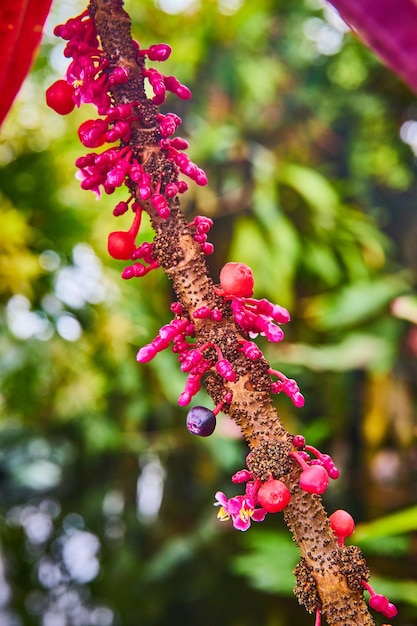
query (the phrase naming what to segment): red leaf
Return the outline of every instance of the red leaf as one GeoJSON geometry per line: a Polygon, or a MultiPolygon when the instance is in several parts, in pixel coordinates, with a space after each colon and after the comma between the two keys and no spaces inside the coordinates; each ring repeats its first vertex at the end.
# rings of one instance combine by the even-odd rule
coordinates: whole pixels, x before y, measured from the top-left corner
{"type": "Polygon", "coordinates": [[[52,0],[5,0],[0,3],[0,37],[2,52],[2,62],[0,66],[0,124],[2,123],[12,104],[15,97],[32,65],[38,47],[41,41],[43,27],[51,6],[52,0]]]}
{"type": "Polygon", "coordinates": [[[351,0],[330,0],[330,4],[334,6],[348,25],[352,27],[367,46],[374,50],[381,60],[397,74],[413,91],[417,93],[417,39],[416,35],[417,15],[417,3],[413,0],[351,0]]]}

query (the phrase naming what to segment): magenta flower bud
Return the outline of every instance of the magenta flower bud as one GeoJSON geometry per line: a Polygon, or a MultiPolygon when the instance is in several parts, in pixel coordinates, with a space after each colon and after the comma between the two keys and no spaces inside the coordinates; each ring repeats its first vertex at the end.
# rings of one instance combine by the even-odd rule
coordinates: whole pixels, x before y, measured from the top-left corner
{"type": "Polygon", "coordinates": [[[252,479],[253,477],[252,473],[250,471],[243,469],[244,470],[240,470],[234,474],[231,478],[232,482],[236,484],[247,482],[247,481],[252,479]]]}
{"type": "Polygon", "coordinates": [[[171,48],[168,44],[160,43],[161,44],[151,45],[147,52],[149,59],[153,61],[158,61],[162,62],[168,59],[171,53],[171,48]]]}
{"type": "Polygon", "coordinates": [[[217,361],[217,362],[215,367],[218,373],[224,378],[230,382],[234,382],[236,379],[236,373],[234,372],[230,363],[227,359],[221,359],[217,361]]]}
{"type": "Polygon", "coordinates": [[[201,247],[202,251],[205,255],[209,255],[213,254],[214,250],[214,245],[211,243],[205,242],[201,247]]]}
{"type": "Polygon", "coordinates": [[[148,344],[139,349],[139,350],[136,356],[136,360],[141,363],[149,362],[151,360],[156,356],[157,352],[155,348],[152,344],[148,344]]]}
{"type": "Polygon", "coordinates": [[[187,100],[191,98],[192,94],[190,89],[184,85],[181,84],[176,90],[175,93],[180,99],[187,100]]]}
{"type": "Polygon", "coordinates": [[[171,312],[177,315],[182,315],[184,312],[183,306],[178,302],[173,302],[170,306],[170,308],[171,312]]]}
{"type": "Polygon", "coordinates": [[[210,318],[214,321],[216,322],[220,322],[222,320],[223,316],[223,315],[221,311],[217,309],[213,309],[210,314],[210,318]]]}
{"type": "Polygon", "coordinates": [[[176,196],[178,192],[178,186],[174,183],[168,183],[165,187],[164,191],[165,195],[171,198],[176,196]]]}
{"type": "Polygon", "coordinates": [[[384,613],[387,608],[388,608],[389,602],[388,598],[387,598],[383,595],[379,594],[375,594],[370,596],[369,602],[369,606],[375,610],[384,613]]]}
{"type": "Polygon", "coordinates": [[[189,145],[189,143],[184,139],[179,137],[175,137],[170,140],[170,145],[175,149],[180,150],[184,150],[188,149],[189,145]]]}
{"type": "Polygon", "coordinates": [[[176,164],[177,165],[181,168],[190,162],[190,160],[187,154],[181,153],[180,153],[175,156],[174,161],[176,164]]]}
{"type": "Polygon", "coordinates": [[[164,77],[164,82],[168,90],[174,92],[175,94],[175,91],[180,85],[181,84],[175,76],[168,76],[164,77]]]}
{"type": "Polygon", "coordinates": [[[195,180],[197,176],[197,171],[198,169],[196,165],[190,161],[186,162],[184,162],[180,167],[181,171],[192,179],[195,180]]]}
{"type": "Polygon", "coordinates": [[[95,159],[96,155],[95,153],[90,153],[88,154],[80,157],[76,159],[75,164],[75,166],[82,169],[92,165],[95,163],[95,159]]]}
{"type": "MultiPolygon", "coordinates": [[[[293,402],[294,406],[298,408],[302,408],[303,407],[305,403],[305,399],[303,395],[299,392],[297,392],[291,396],[291,401],[293,402]]],[[[337,474],[339,474],[338,471],[337,474]]],[[[338,477],[337,475],[336,478],[338,477]]]]}
{"type": "Polygon", "coordinates": [[[194,220],[194,223],[198,233],[208,233],[213,225],[213,220],[204,216],[196,216],[194,220]]]}
{"type": "Polygon", "coordinates": [[[156,97],[165,97],[166,90],[163,82],[159,80],[156,80],[151,83],[152,85],[153,90],[156,97]]]}
{"type": "Polygon", "coordinates": [[[92,174],[94,175],[86,176],[84,179],[81,183],[81,188],[85,190],[89,190],[94,188],[98,186],[104,182],[104,177],[100,174],[92,174]]]}
{"type": "Polygon", "coordinates": [[[184,181],[178,181],[177,186],[178,184],[178,190],[181,194],[187,191],[188,189],[188,184],[184,181]]]}
{"type": "Polygon", "coordinates": [[[145,200],[149,199],[151,195],[151,188],[147,185],[142,184],[139,188],[139,194],[142,199],[145,200]]]}
{"type": "Polygon", "coordinates": [[[107,114],[107,121],[112,122],[118,119],[123,118],[127,118],[131,117],[132,113],[132,104],[122,104],[108,109],[107,114]]]}
{"type": "Polygon", "coordinates": [[[165,119],[160,122],[159,127],[159,131],[161,135],[161,136],[166,138],[174,134],[176,130],[176,127],[173,121],[168,119],[165,119]]]}
{"type": "Polygon", "coordinates": [[[201,169],[198,169],[197,167],[197,174],[195,178],[195,180],[199,186],[203,186],[207,185],[208,181],[206,173],[201,169]]]}
{"type": "Polygon", "coordinates": [[[164,82],[167,89],[168,90],[176,94],[180,98],[186,100],[190,98],[192,94],[190,90],[186,86],[181,84],[176,77],[172,76],[164,77],[164,82]]]}
{"type": "Polygon", "coordinates": [[[260,332],[264,333],[269,342],[279,342],[283,340],[284,334],[281,328],[270,322],[263,317],[257,316],[255,320],[255,326],[254,330],[260,332]]]}
{"type": "Polygon", "coordinates": [[[153,206],[158,212],[158,214],[161,209],[164,209],[168,207],[168,204],[166,198],[162,194],[156,193],[151,197],[151,202],[153,206]]]}
{"type": "Polygon", "coordinates": [[[181,370],[185,372],[191,371],[194,368],[202,361],[203,355],[197,350],[191,350],[187,356],[184,359],[181,365],[181,370]]]}
{"type": "Polygon", "coordinates": [[[254,342],[246,341],[243,345],[241,349],[245,356],[251,360],[256,360],[262,357],[262,352],[254,342]]]}
{"type": "Polygon", "coordinates": [[[128,208],[128,204],[126,202],[122,201],[115,206],[115,207],[113,211],[113,215],[118,216],[119,216],[127,212],[128,208]]]}
{"type": "Polygon", "coordinates": [[[103,169],[107,169],[118,161],[120,157],[118,149],[111,148],[98,155],[95,160],[95,165],[103,169]]]}
{"type": "Polygon", "coordinates": [[[129,163],[122,160],[107,174],[107,181],[116,187],[118,187],[122,185],[126,177],[127,173],[129,169],[129,163]]]}
{"type": "Polygon", "coordinates": [[[147,272],[146,268],[141,264],[140,263],[136,263],[132,266],[127,267],[123,270],[122,275],[121,275],[123,279],[130,279],[136,277],[140,277],[144,276],[147,272]]]}
{"type": "Polygon", "coordinates": [[[107,130],[107,123],[103,120],[99,119],[97,120],[88,120],[80,125],[78,132],[79,138],[81,142],[85,147],[89,148],[93,148],[101,146],[105,141],[105,133],[107,130]]]}
{"type": "Polygon", "coordinates": [[[398,611],[396,607],[393,603],[389,602],[388,605],[383,612],[384,615],[389,618],[395,617],[397,615],[398,611]]]}
{"type": "Polygon", "coordinates": [[[115,86],[127,82],[129,78],[129,72],[128,68],[122,67],[116,67],[113,71],[109,76],[108,81],[111,86],[115,86]]]}
{"type": "Polygon", "coordinates": [[[178,401],[179,406],[185,406],[191,402],[192,396],[191,394],[185,391],[180,394],[178,401]]]}
{"type": "Polygon", "coordinates": [[[305,440],[304,436],[300,435],[295,435],[293,438],[293,445],[297,448],[303,448],[305,445],[305,440]]]}
{"type": "Polygon", "coordinates": [[[210,307],[206,306],[204,306],[197,309],[193,312],[193,317],[197,319],[207,319],[211,316],[211,311],[210,307]]]}

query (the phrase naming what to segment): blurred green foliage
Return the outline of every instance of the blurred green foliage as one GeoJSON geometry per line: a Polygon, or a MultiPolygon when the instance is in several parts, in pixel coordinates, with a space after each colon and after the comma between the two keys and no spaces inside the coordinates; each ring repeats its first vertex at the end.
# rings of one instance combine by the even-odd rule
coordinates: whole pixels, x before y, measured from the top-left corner
{"type": "MultiPolygon", "coordinates": [[[[2,235],[0,241],[0,538],[0,612],[5,624],[162,626],[168,623],[210,626],[220,620],[234,626],[293,626],[313,623],[291,595],[296,552],[278,514],[242,534],[216,521],[213,496],[218,489],[233,493],[229,475],[244,465],[246,447],[225,417],[209,441],[194,441],[184,428],[185,411],[175,403],[185,381],[172,354],[162,354],[150,364],[138,366],[134,355],[170,318],[171,288],[161,272],[134,281],[120,281],[121,264],[106,257],[107,233],[115,228],[112,210],[124,192],[95,201],[94,195],[80,190],[73,163],[83,151],[77,139],[76,126],[95,112],[87,107],[62,119],[45,107],[43,90],[66,70],[61,45],[51,34],[53,26],[84,10],[81,2],[55,2],[40,56],[2,130],[0,142],[0,185],[2,235]]],[[[400,604],[399,626],[417,622],[415,578],[417,500],[416,398],[417,310],[411,298],[398,307],[415,289],[416,178],[412,146],[400,139],[400,129],[417,115],[415,97],[315,0],[293,3],[264,0],[125,2],[132,18],[134,35],[144,47],[163,40],[174,49],[163,70],[190,86],[194,99],[185,103],[171,98],[163,108],[181,115],[192,158],[209,173],[209,187],[189,190],[182,205],[189,218],[202,213],[216,220],[211,236],[217,252],[207,260],[215,282],[225,260],[240,260],[253,266],[257,295],[289,307],[293,316],[282,345],[263,346],[271,364],[296,377],[308,402],[297,412],[284,397],[275,402],[290,432],[300,432],[333,455],[343,474],[324,497],[327,509],[348,508],[359,523],[357,536],[381,590],[400,604]]],[[[153,238],[146,223],[140,237],[153,238]]],[[[196,402],[210,402],[202,391],[196,402]]]]}

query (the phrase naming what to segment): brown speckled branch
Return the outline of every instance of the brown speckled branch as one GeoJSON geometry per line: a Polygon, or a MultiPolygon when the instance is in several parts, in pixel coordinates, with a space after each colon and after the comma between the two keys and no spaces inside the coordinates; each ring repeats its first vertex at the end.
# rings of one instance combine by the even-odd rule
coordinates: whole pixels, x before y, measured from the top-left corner
{"type": "MultiPolygon", "coordinates": [[[[217,307],[223,311],[223,321],[194,320],[197,346],[210,341],[218,345],[238,376],[234,383],[225,381],[214,370],[207,375],[205,382],[208,392],[216,403],[223,399],[227,389],[233,392],[232,402],[224,409],[239,425],[253,453],[251,468],[258,477],[264,480],[271,474],[282,479],[291,491],[291,500],[284,513],[284,518],[300,550],[302,558],[296,571],[297,583],[295,592],[300,602],[311,612],[320,607],[329,625],[366,626],[375,624],[363,599],[360,580],[369,576],[359,550],[340,549],[331,529],[319,495],[309,495],[300,489],[298,482],[300,468],[287,456],[292,446],[292,437],[285,429],[271,401],[269,367],[265,360],[250,361],[237,348],[242,333],[235,323],[228,307],[215,293],[200,246],[194,240],[176,199],[170,201],[171,215],[166,219],[160,219],[149,202],[137,199],[149,214],[155,231],[154,254],[172,283],[178,299],[191,320],[194,311],[202,306],[217,307]]],[[[137,61],[137,52],[132,44],[129,15],[124,11],[122,0],[91,0],[90,8],[104,52],[110,61],[110,69],[119,66],[130,69],[128,82],[113,89],[112,95],[116,104],[136,102],[139,121],[135,122],[129,146],[155,183],[162,179],[162,187],[177,177],[172,164],[158,147],[157,107],[145,96],[142,63],[137,61]]]]}

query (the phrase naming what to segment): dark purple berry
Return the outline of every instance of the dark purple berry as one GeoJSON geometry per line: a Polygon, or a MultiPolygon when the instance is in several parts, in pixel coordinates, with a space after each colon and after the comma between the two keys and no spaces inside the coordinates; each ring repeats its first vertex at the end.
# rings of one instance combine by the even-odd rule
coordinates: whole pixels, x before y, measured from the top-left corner
{"type": "Polygon", "coordinates": [[[216,425],[216,417],[214,413],[206,407],[200,406],[196,406],[191,408],[187,415],[186,422],[186,426],[190,433],[204,437],[206,437],[212,434],[216,425]]]}

